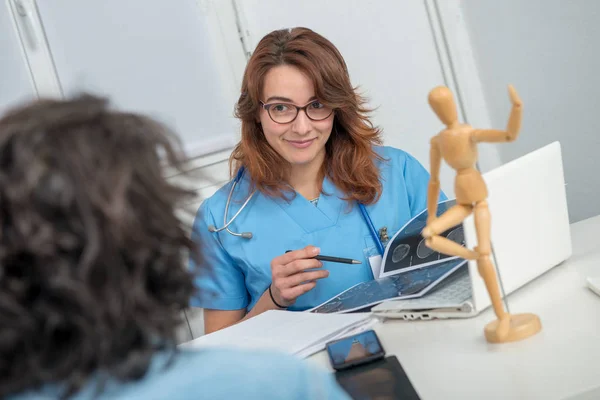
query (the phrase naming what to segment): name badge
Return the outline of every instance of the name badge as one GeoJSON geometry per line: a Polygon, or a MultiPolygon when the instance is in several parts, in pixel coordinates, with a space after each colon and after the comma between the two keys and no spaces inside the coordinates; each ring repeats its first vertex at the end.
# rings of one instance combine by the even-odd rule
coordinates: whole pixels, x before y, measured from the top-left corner
{"type": "Polygon", "coordinates": [[[378,279],[381,271],[382,257],[382,256],[378,254],[379,255],[370,256],[369,259],[369,263],[372,270],[374,279],[378,279]]]}

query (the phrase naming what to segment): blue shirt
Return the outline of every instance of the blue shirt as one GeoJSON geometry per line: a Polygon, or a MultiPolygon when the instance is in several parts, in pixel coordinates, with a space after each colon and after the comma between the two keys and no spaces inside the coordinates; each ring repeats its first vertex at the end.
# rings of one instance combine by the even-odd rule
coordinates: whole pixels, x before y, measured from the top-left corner
{"type": "MultiPolygon", "coordinates": [[[[196,268],[198,293],[192,300],[191,306],[220,310],[251,309],[271,283],[271,260],[289,250],[299,249],[311,244],[320,247],[321,254],[360,260],[363,264],[355,265],[323,262],[323,267],[329,271],[329,277],[317,281],[315,288],[299,297],[289,310],[304,310],[315,307],[352,286],[374,278],[368,258],[377,254],[376,244],[358,207],[342,199],[345,195],[326,177],[323,183],[323,193],[319,198],[316,206],[298,193],[291,201],[270,197],[257,192],[230,226],[233,232],[252,232],[253,238],[245,239],[231,235],[225,231],[214,233],[208,232],[208,226],[223,227],[223,217],[232,182],[227,184],[202,203],[194,222],[193,237],[201,246],[203,264],[196,268]]],[[[389,147],[377,147],[376,151],[386,159],[378,163],[383,189],[379,202],[365,207],[376,229],[386,227],[390,238],[411,218],[426,208],[429,173],[416,159],[404,151],[389,147]]],[[[228,222],[248,197],[250,190],[248,179],[243,178],[235,188],[228,214],[228,222]]]]}
{"type": "MultiPolygon", "coordinates": [[[[279,399],[317,399],[350,400],[349,396],[337,385],[334,375],[289,355],[263,351],[248,351],[217,349],[208,350],[181,350],[172,363],[165,368],[167,357],[162,354],[155,356],[149,371],[142,379],[121,384],[114,382],[109,383],[99,397],[94,397],[96,384],[90,383],[74,396],[72,400],[102,399],[119,400],[157,400],[174,399],[178,400],[219,399],[272,400],[279,399]]],[[[58,392],[55,386],[48,386],[39,391],[21,393],[6,400],[42,400],[57,399],[58,392]]]]}

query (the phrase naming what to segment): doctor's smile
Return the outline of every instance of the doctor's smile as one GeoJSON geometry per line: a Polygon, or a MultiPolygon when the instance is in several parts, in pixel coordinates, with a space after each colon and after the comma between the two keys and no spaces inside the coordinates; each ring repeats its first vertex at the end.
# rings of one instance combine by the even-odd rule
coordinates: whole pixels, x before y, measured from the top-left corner
{"type": "Polygon", "coordinates": [[[283,140],[287,142],[291,145],[296,148],[303,149],[309,147],[313,142],[317,140],[317,138],[312,138],[314,139],[302,140],[291,140],[285,139],[283,140]]]}

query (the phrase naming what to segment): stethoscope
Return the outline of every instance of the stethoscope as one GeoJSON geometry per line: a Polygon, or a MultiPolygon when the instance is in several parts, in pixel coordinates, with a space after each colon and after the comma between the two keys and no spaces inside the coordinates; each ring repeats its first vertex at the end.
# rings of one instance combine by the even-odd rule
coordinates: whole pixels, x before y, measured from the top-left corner
{"type": "MultiPolygon", "coordinates": [[[[218,232],[225,230],[233,236],[241,237],[247,239],[251,239],[254,235],[250,232],[234,232],[229,229],[230,225],[238,216],[255,194],[256,190],[251,193],[240,208],[228,222],[227,218],[229,207],[234,190],[241,179],[245,171],[245,167],[240,167],[234,179],[226,202],[223,220],[223,226],[220,228],[216,228],[213,224],[208,227],[209,232],[218,232]]],[[[382,257],[385,251],[382,239],[382,236],[386,235],[386,229],[382,227],[382,232],[378,233],[364,205],[358,202],[358,206],[365,221],[369,229],[371,235],[378,249],[379,252],[382,257]]]]}

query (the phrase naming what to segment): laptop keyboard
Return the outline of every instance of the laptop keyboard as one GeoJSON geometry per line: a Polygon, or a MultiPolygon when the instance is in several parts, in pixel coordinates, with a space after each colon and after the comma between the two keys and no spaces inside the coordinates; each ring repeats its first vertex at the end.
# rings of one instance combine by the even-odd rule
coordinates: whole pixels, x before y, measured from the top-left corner
{"type": "Polygon", "coordinates": [[[450,307],[460,308],[465,302],[471,299],[472,295],[472,289],[467,264],[449,277],[430,293],[420,298],[397,300],[392,301],[394,310],[409,310],[430,309],[450,307]]]}

